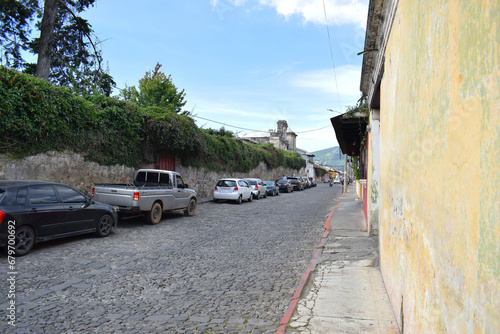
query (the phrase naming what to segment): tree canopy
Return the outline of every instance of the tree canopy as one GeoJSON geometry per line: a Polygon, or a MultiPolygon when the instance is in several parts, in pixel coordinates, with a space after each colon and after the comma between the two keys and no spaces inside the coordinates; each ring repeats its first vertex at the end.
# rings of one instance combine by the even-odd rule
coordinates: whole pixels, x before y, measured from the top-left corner
{"type": "Polygon", "coordinates": [[[19,69],[23,67],[22,51],[26,51],[28,48],[29,37],[31,32],[31,23],[38,7],[37,1],[0,0],[0,46],[1,48],[0,63],[8,67],[19,69]]]}
{"type": "Polygon", "coordinates": [[[36,76],[57,85],[70,87],[82,95],[97,93],[109,96],[115,83],[110,75],[102,67],[103,62],[98,39],[93,33],[92,27],[88,21],[78,15],[94,4],[95,0],[0,0],[0,45],[2,52],[1,64],[36,76]],[[24,62],[23,51],[39,56],[36,64],[24,62]],[[33,29],[40,30],[39,36],[30,35],[33,29]]]}
{"type": "Polygon", "coordinates": [[[128,101],[142,107],[148,107],[150,106],[157,107],[159,112],[168,112],[181,113],[186,101],[184,101],[185,94],[184,90],[180,91],[178,89],[173,83],[170,75],[166,76],[160,69],[162,65],[157,63],[154,70],[146,72],[145,76],[139,80],[139,90],[135,86],[127,87],[121,91],[121,97],[126,101],[128,101]]]}

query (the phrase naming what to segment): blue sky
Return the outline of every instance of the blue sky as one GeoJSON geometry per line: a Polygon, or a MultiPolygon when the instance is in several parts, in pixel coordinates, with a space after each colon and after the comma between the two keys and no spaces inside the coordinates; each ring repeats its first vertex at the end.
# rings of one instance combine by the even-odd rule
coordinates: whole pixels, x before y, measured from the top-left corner
{"type": "MultiPolygon", "coordinates": [[[[186,92],[186,110],[192,110],[194,115],[226,124],[225,128],[241,135],[254,130],[265,131],[276,127],[277,120],[285,119],[291,129],[297,133],[297,146],[310,152],[338,145],[329,118],[336,115],[327,109],[344,112],[347,105],[354,105],[360,96],[359,87],[362,56],[355,55],[363,50],[368,0],[324,0],[329,25],[327,30],[323,0],[144,0],[140,2],[127,0],[113,1],[98,0],[85,14],[102,43],[103,56],[119,88],[138,85],[138,81],[158,63],[162,64],[162,72],[172,75],[173,84],[186,92]]],[[[224,125],[194,117],[200,127],[219,129],[224,125]]]]}

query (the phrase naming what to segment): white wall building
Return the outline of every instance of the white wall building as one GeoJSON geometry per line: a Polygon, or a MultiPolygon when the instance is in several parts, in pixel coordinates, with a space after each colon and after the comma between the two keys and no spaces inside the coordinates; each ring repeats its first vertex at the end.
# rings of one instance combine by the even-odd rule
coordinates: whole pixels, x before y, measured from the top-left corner
{"type": "Polygon", "coordinates": [[[297,135],[289,128],[287,122],[284,120],[278,120],[276,129],[271,129],[268,131],[258,131],[245,134],[240,137],[240,138],[252,140],[259,143],[271,143],[277,148],[287,151],[296,151],[296,139],[297,135]]]}

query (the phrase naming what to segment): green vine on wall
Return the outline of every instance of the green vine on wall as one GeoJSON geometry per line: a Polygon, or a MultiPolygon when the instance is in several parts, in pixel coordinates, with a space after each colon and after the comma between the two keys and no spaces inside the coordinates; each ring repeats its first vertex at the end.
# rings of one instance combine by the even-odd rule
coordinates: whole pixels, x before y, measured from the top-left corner
{"type": "Polygon", "coordinates": [[[70,150],[84,155],[86,159],[105,165],[119,164],[138,168],[143,162],[154,163],[163,152],[170,152],[180,157],[185,166],[202,167],[216,171],[248,172],[264,161],[269,168],[284,167],[299,170],[307,164],[297,153],[280,150],[271,145],[258,145],[246,143],[234,137],[227,131],[216,131],[212,133],[199,128],[190,117],[172,112],[167,112],[156,106],[142,107],[132,103],[98,95],[84,98],[73,93],[70,89],[51,85],[46,81],[0,66],[0,152],[17,159],[49,151],[59,151],[70,150]]]}

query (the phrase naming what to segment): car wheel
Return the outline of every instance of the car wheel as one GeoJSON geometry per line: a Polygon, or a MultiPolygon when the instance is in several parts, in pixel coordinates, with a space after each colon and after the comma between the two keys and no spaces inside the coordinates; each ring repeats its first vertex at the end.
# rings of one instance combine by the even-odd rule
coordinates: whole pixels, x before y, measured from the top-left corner
{"type": "Polygon", "coordinates": [[[100,218],[97,224],[96,233],[97,236],[101,237],[105,237],[109,235],[112,229],[113,225],[113,219],[110,215],[106,214],[105,214],[100,217],[100,218]]]}
{"type": "Polygon", "coordinates": [[[237,204],[241,204],[242,202],[242,195],[240,195],[237,200],[237,202],[236,200],[237,204]]]}
{"type": "Polygon", "coordinates": [[[253,196],[251,193],[248,199],[248,202],[252,202],[253,200],[253,196]]]}
{"type": "MultiPolygon", "coordinates": [[[[36,237],[35,233],[31,227],[23,225],[16,229],[14,251],[16,256],[23,256],[27,254],[33,248],[35,243],[36,237]]],[[[9,249],[7,244],[4,248],[7,254],[9,249]]]]}
{"type": "Polygon", "coordinates": [[[184,214],[187,216],[192,216],[195,214],[197,202],[196,201],[193,197],[189,202],[188,206],[187,207],[184,211],[184,214]]]}
{"type": "Polygon", "coordinates": [[[256,199],[259,200],[260,200],[260,191],[259,191],[256,196],[256,199]]]}
{"type": "Polygon", "coordinates": [[[155,202],[152,207],[151,209],[152,210],[147,213],[146,218],[148,224],[155,225],[159,223],[161,219],[162,215],[162,211],[163,211],[160,203],[156,202],[155,202]]]}

